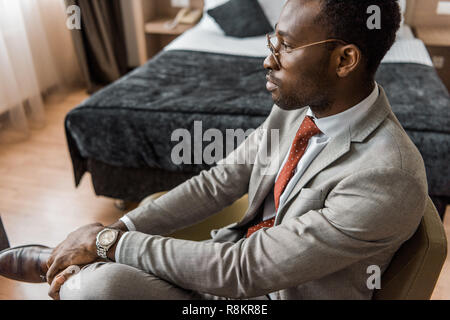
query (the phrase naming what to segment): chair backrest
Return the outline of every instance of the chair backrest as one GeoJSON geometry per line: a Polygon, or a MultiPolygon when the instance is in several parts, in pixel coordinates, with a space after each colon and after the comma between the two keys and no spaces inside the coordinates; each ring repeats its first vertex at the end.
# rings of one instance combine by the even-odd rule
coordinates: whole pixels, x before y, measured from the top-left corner
{"type": "Polygon", "coordinates": [[[435,207],[430,199],[428,199],[424,215],[420,224],[415,234],[406,242],[401,247],[394,256],[389,266],[381,277],[381,289],[374,292],[373,300],[428,300],[431,296],[446,258],[447,250],[447,241],[444,228],[441,220],[435,207]]]}
{"type": "MultiPolygon", "coordinates": [[[[191,226],[170,235],[169,236],[180,239],[199,241],[210,239],[210,234],[212,229],[217,229],[238,221],[243,217],[248,207],[248,195],[246,194],[231,205],[225,208],[219,212],[198,224],[191,226]]],[[[155,200],[166,193],[166,191],[156,193],[144,199],[138,206],[145,206],[147,203],[155,200]]]]}

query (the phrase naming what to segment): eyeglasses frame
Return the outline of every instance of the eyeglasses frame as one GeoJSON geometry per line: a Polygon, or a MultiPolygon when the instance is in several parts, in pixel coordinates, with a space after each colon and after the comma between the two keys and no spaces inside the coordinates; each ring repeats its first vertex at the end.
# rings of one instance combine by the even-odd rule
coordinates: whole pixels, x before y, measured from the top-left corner
{"type": "MultiPolygon", "coordinates": [[[[268,41],[267,46],[270,50],[271,54],[278,66],[278,68],[281,68],[281,63],[279,59],[280,53],[271,42],[271,38],[275,37],[277,35],[274,35],[266,34],[267,40],[268,41]]],[[[340,42],[344,44],[348,43],[344,41],[339,39],[328,39],[326,40],[320,41],[309,44],[291,49],[286,53],[291,53],[294,51],[321,44],[333,42],[340,42]]]]}

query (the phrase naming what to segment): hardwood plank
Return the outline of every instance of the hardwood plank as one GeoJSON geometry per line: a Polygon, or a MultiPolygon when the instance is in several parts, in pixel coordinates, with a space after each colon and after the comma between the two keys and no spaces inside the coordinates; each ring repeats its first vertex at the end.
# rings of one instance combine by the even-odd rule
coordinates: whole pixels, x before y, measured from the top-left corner
{"type": "MultiPolygon", "coordinates": [[[[77,91],[58,99],[49,101],[46,105],[47,124],[45,128],[33,131],[29,140],[14,144],[4,144],[0,146],[0,212],[12,246],[34,243],[40,243],[50,246],[54,246],[61,242],[70,232],[83,225],[97,221],[106,224],[112,223],[124,214],[115,208],[113,200],[95,196],[88,174],[83,180],[79,188],[75,189],[71,162],[66,143],[64,129],[64,117],[73,108],[89,96],[82,91],[77,91]]],[[[50,299],[47,295],[48,285],[24,284],[0,278],[0,299],[50,299]]]]}

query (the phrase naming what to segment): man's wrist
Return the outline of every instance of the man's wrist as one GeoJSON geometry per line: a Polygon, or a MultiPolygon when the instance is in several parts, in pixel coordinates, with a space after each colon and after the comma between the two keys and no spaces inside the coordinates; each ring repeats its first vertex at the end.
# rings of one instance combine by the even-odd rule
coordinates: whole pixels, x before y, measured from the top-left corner
{"type": "Polygon", "coordinates": [[[121,230],[119,230],[119,232],[115,242],[111,248],[107,251],[107,256],[109,260],[115,262],[115,255],[117,246],[121,238],[125,232],[121,230]]]}
{"type": "MultiPolygon", "coordinates": [[[[118,220],[118,221],[106,227],[107,228],[114,229],[119,231],[119,233],[115,242],[112,247],[108,250],[106,256],[107,254],[108,259],[112,261],[115,261],[115,254],[117,246],[118,243],[120,239],[125,232],[129,231],[126,225],[120,220],[118,220]]],[[[97,247],[95,244],[95,251],[97,247]]],[[[105,228],[104,226],[102,230],[105,228]]]]}
{"type": "Polygon", "coordinates": [[[113,224],[107,227],[113,229],[114,229],[125,232],[129,231],[125,223],[120,220],[119,220],[113,224]]]}

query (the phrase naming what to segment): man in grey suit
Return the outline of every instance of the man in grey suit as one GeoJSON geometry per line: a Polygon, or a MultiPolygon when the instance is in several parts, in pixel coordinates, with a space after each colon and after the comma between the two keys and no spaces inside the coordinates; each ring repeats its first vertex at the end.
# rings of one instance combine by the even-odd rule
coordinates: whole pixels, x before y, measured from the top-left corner
{"type": "Polygon", "coordinates": [[[376,267],[382,273],[399,247],[414,234],[423,215],[427,194],[426,176],[422,158],[392,112],[384,90],[374,82],[374,76],[382,59],[393,43],[401,20],[399,6],[394,0],[289,0],[285,6],[276,29],[276,37],[267,37],[271,53],[263,63],[268,72],[267,85],[275,104],[268,118],[233,152],[211,169],[185,182],[158,199],[129,213],[108,229],[99,224],[85,226],[75,231],[54,250],[37,247],[16,248],[0,254],[0,274],[19,280],[39,282],[46,275],[52,297],[56,299],[288,299],[371,299],[373,287],[368,286],[369,271],[376,267]],[[198,242],[163,237],[172,232],[203,220],[247,194],[249,198],[249,207],[242,221],[211,232],[212,240],[198,242]],[[368,7],[378,6],[381,29],[369,25],[368,7]],[[75,276],[71,271],[74,265],[84,266],[75,276]],[[272,133],[275,129],[280,138],[279,146],[272,133]]]}

